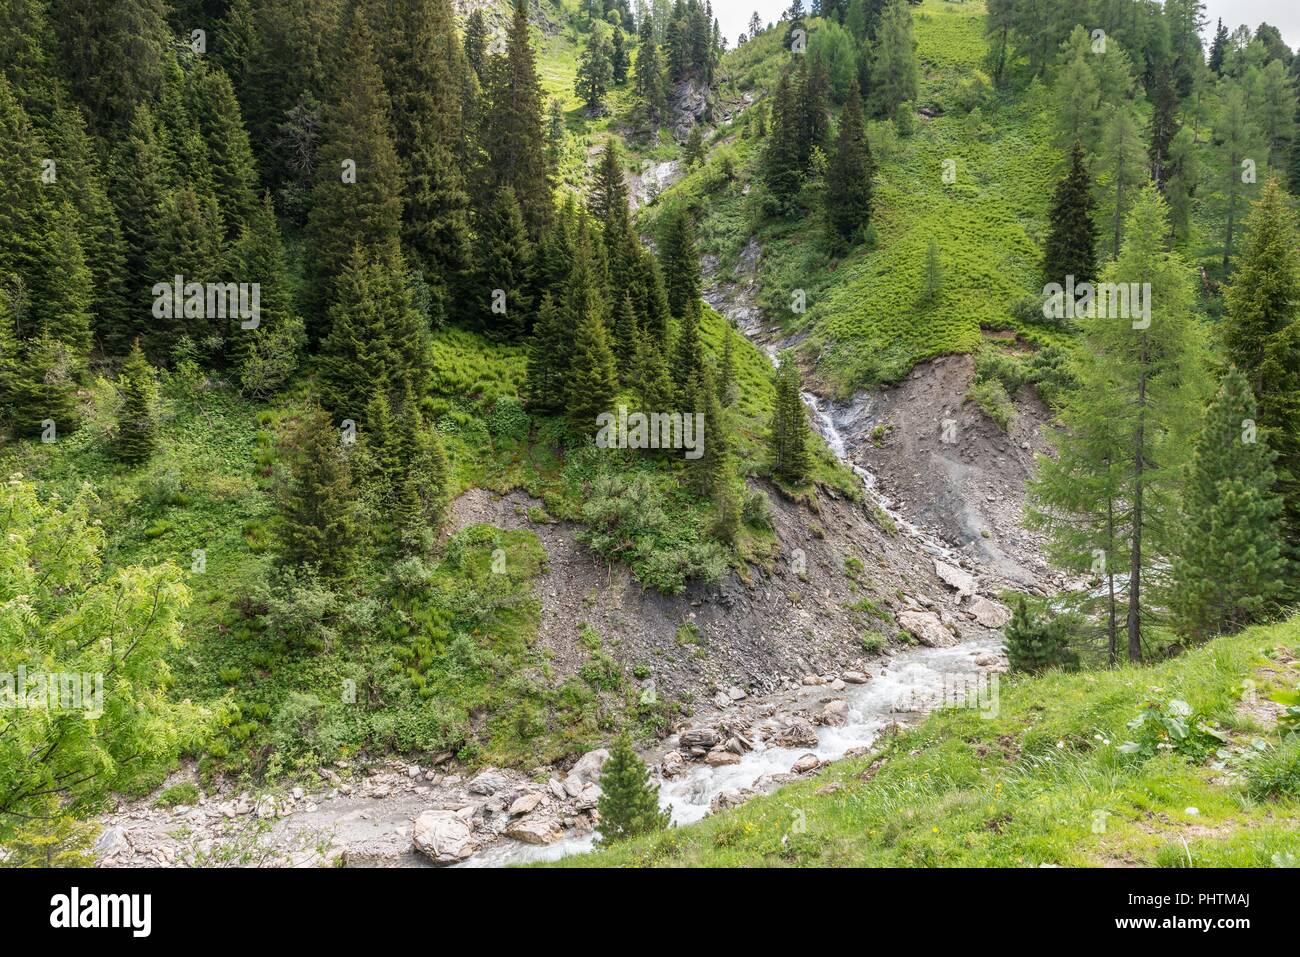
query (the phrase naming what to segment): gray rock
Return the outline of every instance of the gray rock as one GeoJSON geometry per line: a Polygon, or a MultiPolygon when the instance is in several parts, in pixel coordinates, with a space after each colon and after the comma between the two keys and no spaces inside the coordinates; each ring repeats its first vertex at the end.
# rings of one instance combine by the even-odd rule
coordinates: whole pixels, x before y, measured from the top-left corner
{"type": "Polygon", "coordinates": [[[129,837],[125,829],[119,826],[115,826],[105,829],[93,845],[93,853],[98,858],[106,857],[128,849],[130,845],[129,837]]]}
{"type": "Polygon", "coordinates": [[[716,745],[720,740],[720,734],[713,728],[695,728],[682,732],[680,736],[680,747],[688,749],[702,748],[706,750],[716,745]]]}
{"type": "Polygon", "coordinates": [[[468,858],[475,848],[470,827],[458,813],[441,810],[430,810],[422,813],[415,820],[413,830],[413,844],[415,849],[438,864],[453,864],[468,858]]]}
{"type": "Polygon", "coordinates": [[[564,831],[556,821],[532,817],[527,817],[511,823],[505,830],[506,835],[522,842],[535,845],[544,845],[553,843],[561,838],[564,831]]]}
{"type": "Polygon", "coordinates": [[[510,806],[508,810],[508,816],[513,817],[521,816],[530,813],[541,803],[543,796],[539,791],[535,793],[526,794],[516,799],[510,806]]]}
{"type": "Polygon", "coordinates": [[[468,783],[469,793],[481,795],[491,795],[508,786],[508,779],[499,771],[487,769],[476,776],[468,783]]]}
{"type": "Polygon", "coordinates": [[[796,760],[791,769],[794,774],[805,774],[817,769],[822,763],[816,755],[811,753],[806,753],[796,760]]]}
{"type": "Polygon", "coordinates": [[[811,723],[804,718],[796,717],[791,720],[789,725],[778,732],[773,739],[777,744],[783,747],[811,747],[816,745],[818,741],[818,733],[811,723]]]}
{"type": "Polygon", "coordinates": [[[936,559],[934,563],[936,575],[946,584],[962,595],[974,595],[976,588],[976,579],[965,571],[936,559]]]}
{"type": "Polygon", "coordinates": [[[598,781],[603,767],[610,755],[607,749],[598,749],[587,753],[577,761],[567,776],[572,779],[576,779],[584,783],[594,783],[598,781]]]}
{"type": "Polygon", "coordinates": [[[1010,612],[1003,604],[976,595],[970,602],[968,611],[977,622],[987,628],[994,629],[999,629],[1005,626],[1010,620],[1010,612]]]}
{"type": "Polygon", "coordinates": [[[947,647],[957,643],[954,637],[943,625],[938,616],[929,612],[904,611],[898,615],[898,623],[903,629],[917,638],[921,643],[930,647],[947,647]]]}

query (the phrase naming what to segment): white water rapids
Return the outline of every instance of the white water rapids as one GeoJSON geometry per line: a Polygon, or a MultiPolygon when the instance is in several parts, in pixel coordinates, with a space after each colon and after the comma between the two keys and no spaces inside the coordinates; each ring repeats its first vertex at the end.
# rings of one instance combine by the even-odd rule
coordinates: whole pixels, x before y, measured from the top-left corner
{"type": "MultiPolygon", "coordinates": [[[[964,701],[971,690],[986,696],[991,688],[974,659],[996,652],[1001,644],[999,637],[988,637],[945,648],[912,648],[875,663],[865,684],[849,685],[836,694],[848,704],[847,721],[840,727],[821,727],[815,748],[787,748],[768,744],[758,731],[768,719],[759,720],[745,735],[754,745],[736,764],[714,767],[697,761],[676,779],[658,779],[661,806],[671,812],[673,826],[688,825],[708,815],[711,800],[720,793],[752,787],[763,775],[789,773],[796,759],[811,752],[824,762],[840,759],[850,750],[871,747],[885,728],[941,706],[964,701]]],[[[869,500],[890,516],[904,537],[912,539],[924,552],[952,561],[953,554],[950,548],[913,526],[891,509],[890,503],[876,488],[876,476],[853,462],[848,445],[825,401],[808,391],[802,397],[812,412],[815,426],[834,453],[862,479],[869,500]]],[[[592,850],[597,835],[591,831],[539,847],[507,839],[481,850],[460,866],[481,867],[551,860],[592,850]]],[[[828,693],[824,686],[810,686],[797,691],[790,706],[815,706],[828,693]]],[[[764,349],[774,359],[773,347],[764,349]]],[[[996,684],[991,684],[995,704],[996,684]]]]}

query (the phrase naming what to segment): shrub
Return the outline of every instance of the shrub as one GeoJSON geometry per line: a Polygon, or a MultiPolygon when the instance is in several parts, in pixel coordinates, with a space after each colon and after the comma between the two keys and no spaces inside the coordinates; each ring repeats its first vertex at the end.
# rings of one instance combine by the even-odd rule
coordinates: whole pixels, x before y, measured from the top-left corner
{"type": "Polygon", "coordinates": [[[1292,735],[1283,740],[1280,746],[1265,753],[1250,763],[1247,773],[1247,791],[1254,799],[1300,799],[1300,736],[1292,735]]]}
{"type": "Polygon", "coordinates": [[[1001,382],[995,379],[987,379],[973,384],[967,394],[967,399],[973,402],[1002,430],[1007,431],[1016,412],[1005,387],[1001,382]]]}
{"type": "Polygon", "coordinates": [[[877,654],[884,650],[886,642],[884,636],[877,631],[867,631],[861,637],[861,644],[864,652],[868,654],[877,654]]]}
{"type": "Polygon", "coordinates": [[[745,523],[751,527],[758,529],[767,530],[772,527],[772,512],[770,499],[764,491],[755,489],[746,490],[742,506],[742,517],[745,523]]]}
{"type": "Polygon", "coordinates": [[[1069,649],[1064,622],[1060,619],[1047,620],[1040,618],[1028,609],[1025,599],[1020,597],[1004,634],[1009,662],[1012,670],[1034,674],[1057,667],[1069,670],[1078,666],[1078,656],[1069,649]]]}
{"type": "Polygon", "coordinates": [[[185,781],[166,788],[155,801],[155,807],[164,808],[170,808],[182,805],[195,805],[199,798],[199,789],[193,782],[185,781]]]}
{"type": "Polygon", "coordinates": [[[670,812],[659,810],[658,787],[650,783],[648,769],[632,749],[630,738],[625,733],[617,739],[603,768],[599,784],[602,793],[598,803],[600,839],[602,843],[611,843],[666,828],[670,819],[670,812]]]}

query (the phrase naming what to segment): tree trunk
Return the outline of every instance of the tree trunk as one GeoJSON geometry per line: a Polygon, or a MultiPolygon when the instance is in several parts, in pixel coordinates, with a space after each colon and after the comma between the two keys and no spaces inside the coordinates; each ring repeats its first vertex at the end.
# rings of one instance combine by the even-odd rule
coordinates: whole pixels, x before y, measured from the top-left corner
{"type": "MultiPolygon", "coordinates": [[[[1113,568],[1107,560],[1108,602],[1108,666],[1112,668],[1116,666],[1118,658],[1117,641],[1117,608],[1115,590],[1115,578],[1113,568]]],[[[1108,498],[1107,539],[1108,546],[1113,548],[1114,540],[1114,500],[1108,498]]]]}
{"type": "Polygon", "coordinates": [[[1129,589],[1129,603],[1127,624],[1128,638],[1128,653],[1130,662],[1137,663],[1142,661],[1141,642],[1140,602],[1143,524],[1144,440],[1146,385],[1146,344],[1144,335],[1139,360],[1141,370],[1138,382],[1138,417],[1135,435],[1132,536],[1129,589]]]}
{"type": "Polygon", "coordinates": [[[1230,260],[1234,227],[1235,205],[1237,194],[1236,187],[1239,161],[1234,154],[1231,165],[1229,184],[1229,197],[1226,222],[1226,232],[1223,263],[1224,282],[1226,281],[1230,267],[1230,260]]]}

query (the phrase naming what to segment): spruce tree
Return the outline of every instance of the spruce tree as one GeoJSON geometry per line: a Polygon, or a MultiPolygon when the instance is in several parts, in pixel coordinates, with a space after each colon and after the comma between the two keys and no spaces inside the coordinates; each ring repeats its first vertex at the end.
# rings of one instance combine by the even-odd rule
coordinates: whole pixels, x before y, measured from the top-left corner
{"type": "Polygon", "coordinates": [[[541,301],[529,346],[524,394],[529,407],[543,411],[557,411],[563,409],[565,398],[565,381],[571,357],[572,339],[572,327],[567,311],[556,303],[550,292],[545,292],[541,301]]]}
{"type": "Polygon", "coordinates": [[[1257,409],[1246,377],[1233,366],[1226,372],[1219,390],[1206,410],[1203,427],[1195,445],[1183,493],[1179,545],[1170,570],[1173,583],[1170,606],[1177,629],[1197,642],[1217,634],[1233,632],[1262,617],[1282,595],[1288,565],[1283,555],[1284,541],[1277,523],[1284,504],[1274,489],[1273,452],[1255,428],[1257,409]]]}
{"type": "Polygon", "coordinates": [[[699,123],[692,126],[683,150],[683,154],[688,170],[705,162],[706,154],[699,123]]]}
{"type": "Polygon", "coordinates": [[[899,105],[917,99],[919,69],[910,13],[904,0],[888,0],[881,17],[877,40],[871,60],[868,100],[870,113],[876,116],[893,117],[899,105]]]}
{"type": "Polygon", "coordinates": [[[230,271],[242,282],[258,284],[259,311],[254,328],[243,328],[247,320],[231,320],[227,334],[232,342],[227,353],[238,368],[241,388],[245,393],[258,398],[265,398],[279,389],[296,369],[305,341],[305,326],[294,307],[279,229],[269,192],[249,219],[230,255],[230,271]]]}
{"type": "Polygon", "coordinates": [[[1209,69],[1216,74],[1222,76],[1224,61],[1229,41],[1229,33],[1227,29],[1219,18],[1209,51],[1208,64],[1209,69]]]}
{"type": "Polygon", "coordinates": [[[790,74],[788,70],[780,78],[773,97],[770,133],[762,156],[762,178],[778,209],[787,210],[802,186],[804,166],[801,160],[800,134],[802,123],[800,108],[796,102],[790,74]]]}
{"type": "Polygon", "coordinates": [[[1094,202],[1091,179],[1086,166],[1082,146],[1077,141],[1072,148],[1070,168],[1057,185],[1049,215],[1049,232],[1045,246],[1043,274],[1045,284],[1058,283],[1064,287],[1067,276],[1074,276],[1074,283],[1092,282],[1096,272],[1095,246],[1096,242],[1096,228],[1093,218],[1094,202]]]}
{"type": "Polygon", "coordinates": [[[1226,356],[1243,373],[1258,405],[1260,431],[1264,441],[1277,453],[1277,488],[1286,503],[1282,521],[1292,560],[1300,559],[1300,256],[1296,223],[1286,195],[1275,178],[1270,178],[1246,221],[1247,236],[1232,280],[1225,292],[1226,316],[1221,329],[1226,356]]]}
{"type": "Polygon", "coordinates": [[[683,320],[698,313],[701,288],[701,278],[698,254],[695,245],[694,225],[686,209],[676,209],[665,218],[660,241],[660,264],[663,271],[670,313],[675,318],[683,320]]]}
{"type": "Polygon", "coordinates": [[[257,177],[249,136],[244,126],[239,105],[230,78],[219,68],[200,69],[193,83],[194,108],[207,149],[215,193],[220,205],[227,238],[235,237],[257,207],[256,185],[257,177]]]}
{"type": "Polygon", "coordinates": [[[1163,191],[1168,177],[1169,152],[1173,139],[1180,127],[1177,118],[1178,96],[1169,68],[1165,67],[1158,72],[1154,96],[1150,132],[1151,144],[1148,152],[1153,182],[1163,191]]]}
{"type": "Polygon", "coordinates": [[[1078,665],[1077,655],[1069,649],[1067,636],[1062,624],[1062,619],[1045,620],[1028,611],[1025,598],[1021,596],[1018,600],[1004,633],[1005,647],[1010,668],[1014,672],[1037,674],[1052,668],[1072,669],[1078,665]]]}
{"type": "Polygon", "coordinates": [[[470,12],[465,21],[464,40],[464,53],[466,59],[481,84],[484,80],[488,54],[488,30],[486,21],[481,9],[475,9],[470,12]]]}
{"type": "Polygon", "coordinates": [[[827,218],[836,236],[842,241],[851,242],[870,221],[875,171],[875,164],[866,135],[857,81],[852,80],[848,99],[841,115],[838,134],[827,174],[826,205],[827,218]]]}
{"type": "Polygon", "coordinates": [[[599,783],[601,794],[597,806],[599,817],[598,827],[602,843],[609,844],[667,828],[671,813],[659,810],[658,787],[650,783],[649,770],[636,754],[627,735],[623,734],[615,740],[608,759],[603,766],[599,783]]]}
{"type": "Polygon", "coordinates": [[[116,454],[124,462],[134,465],[147,461],[155,450],[157,439],[157,388],[154,370],[146,358],[137,339],[123,367],[118,387],[124,399],[118,421],[118,433],[116,441],[116,454]]]}
{"type": "Polygon", "coordinates": [[[289,438],[285,451],[289,466],[289,475],[279,494],[280,527],[278,553],[281,561],[291,565],[314,565],[325,578],[339,580],[347,578],[355,563],[361,531],[358,520],[357,497],[346,449],[328,414],[315,404],[306,412],[289,438]]]}
{"type": "Polygon", "coordinates": [[[593,29],[590,35],[586,46],[580,58],[575,80],[575,91],[583,100],[589,115],[596,116],[604,112],[604,100],[613,77],[610,43],[599,29],[593,29]]]}
{"type": "Polygon", "coordinates": [[[318,155],[312,208],[307,229],[310,251],[308,329],[314,341],[329,332],[321,324],[334,294],[334,283],[344,271],[355,245],[361,246],[376,256],[388,257],[398,252],[403,212],[402,177],[389,123],[390,103],[377,65],[372,35],[363,10],[355,7],[346,25],[334,100],[326,113],[325,136],[318,155]]]}
{"type": "Polygon", "coordinates": [[[480,325],[495,338],[507,341],[519,340],[528,330],[531,300],[533,248],[528,238],[522,212],[511,187],[505,186],[498,190],[485,216],[479,223],[479,275],[474,292],[479,308],[480,325]]]}
{"type": "Polygon", "coordinates": [[[627,81],[629,66],[629,56],[626,38],[621,28],[615,27],[611,43],[611,76],[613,85],[621,86],[627,81]]]}
{"type": "Polygon", "coordinates": [[[806,409],[802,400],[800,375],[793,354],[785,350],[780,356],[775,378],[775,394],[772,421],[770,425],[768,444],[773,473],[785,483],[796,486],[804,484],[810,475],[812,466],[809,445],[811,438],[806,409]]]}
{"type": "Polygon", "coordinates": [[[657,129],[667,116],[667,104],[665,70],[663,58],[655,38],[653,21],[648,18],[642,20],[635,69],[635,93],[644,110],[652,128],[657,129]]]}
{"type": "Polygon", "coordinates": [[[75,430],[78,424],[76,408],[76,385],[84,366],[84,358],[47,331],[18,345],[17,376],[11,386],[15,432],[21,436],[45,436],[47,424],[53,424],[56,439],[75,430]]]}
{"type": "Polygon", "coordinates": [[[451,0],[398,0],[388,6],[381,61],[386,88],[390,96],[393,140],[402,170],[405,203],[403,235],[413,266],[421,270],[433,290],[439,312],[457,314],[464,295],[457,276],[467,268],[470,238],[468,189],[459,154],[467,132],[465,115],[467,61],[456,36],[451,0]]]}
{"type": "Polygon", "coordinates": [[[617,367],[606,324],[598,306],[593,303],[576,316],[577,325],[573,332],[573,351],[565,384],[565,413],[574,431],[583,435],[595,434],[597,416],[611,409],[618,387],[617,367]]]}
{"type": "Polygon", "coordinates": [[[58,159],[56,184],[61,195],[72,207],[79,219],[78,237],[91,278],[90,287],[94,334],[102,345],[116,352],[122,347],[121,333],[128,325],[125,255],[126,247],[116,210],[109,198],[106,178],[79,109],[61,105],[52,116],[46,138],[58,159]]]}
{"type": "Polygon", "coordinates": [[[124,311],[125,323],[115,330],[108,344],[112,351],[126,353],[137,336],[151,334],[152,287],[155,283],[169,281],[171,276],[155,274],[153,251],[162,229],[164,203],[168,194],[168,159],[151,111],[143,105],[134,112],[125,136],[118,144],[110,161],[109,194],[117,211],[125,247],[124,280],[128,306],[124,311]]]}
{"type": "Polygon", "coordinates": [[[358,245],[338,282],[336,298],[329,311],[329,333],[322,343],[319,361],[322,400],[338,420],[362,418],[377,383],[384,382],[400,396],[408,382],[420,389],[428,372],[428,338],[413,305],[400,257],[381,259],[367,254],[358,245]]]}
{"type": "Polygon", "coordinates": [[[484,178],[487,191],[510,185],[514,190],[532,241],[537,241],[551,217],[553,208],[546,155],[546,143],[542,122],[543,117],[542,94],[529,29],[528,0],[516,0],[513,18],[507,33],[507,51],[503,61],[494,65],[488,96],[490,106],[484,119],[482,141],[485,157],[484,178]]]}
{"type": "Polygon", "coordinates": [[[88,120],[97,134],[114,137],[127,126],[137,108],[154,101],[161,95],[171,56],[164,0],[54,0],[50,15],[59,41],[59,59],[74,95],[85,109],[88,120]]]}

